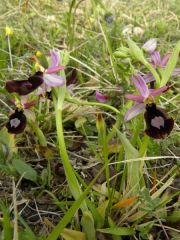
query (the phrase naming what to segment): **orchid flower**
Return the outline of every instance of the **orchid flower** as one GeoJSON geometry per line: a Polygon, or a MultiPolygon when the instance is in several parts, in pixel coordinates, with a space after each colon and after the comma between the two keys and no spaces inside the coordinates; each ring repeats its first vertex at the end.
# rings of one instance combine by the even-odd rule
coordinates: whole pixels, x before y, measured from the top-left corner
{"type": "Polygon", "coordinates": [[[133,83],[137,89],[139,91],[140,95],[126,94],[125,97],[126,98],[135,102],[136,104],[126,112],[124,120],[127,121],[128,121],[139,114],[145,110],[147,104],[154,101],[154,97],[168,90],[168,87],[166,86],[156,89],[148,89],[148,87],[145,80],[144,79],[141,75],[133,75],[131,79],[133,83]]]}
{"type": "Polygon", "coordinates": [[[34,75],[30,76],[27,80],[20,80],[18,81],[14,80],[10,80],[6,81],[5,86],[6,90],[10,93],[17,93],[22,96],[30,93],[39,87],[43,82],[43,73],[39,71],[40,72],[36,72],[34,75]]]}
{"type": "Polygon", "coordinates": [[[14,113],[9,116],[9,120],[6,125],[6,127],[9,133],[14,134],[18,134],[23,132],[26,126],[27,122],[27,120],[25,114],[24,114],[22,109],[20,109],[16,108],[14,112],[14,113]]]}
{"type": "Polygon", "coordinates": [[[96,100],[102,103],[103,103],[107,102],[110,97],[107,95],[103,94],[98,91],[96,91],[95,97],[96,95],[96,100]]]}
{"type": "Polygon", "coordinates": [[[16,107],[15,111],[9,116],[9,120],[6,125],[6,129],[7,128],[9,133],[16,134],[22,133],[26,127],[27,123],[27,117],[30,116],[30,113],[28,109],[35,105],[36,104],[36,100],[28,101],[28,97],[27,95],[25,96],[21,96],[20,99],[16,99],[13,101],[12,101],[16,107]]]}
{"type": "Polygon", "coordinates": [[[21,96],[19,101],[19,99],[15,99],[13,102],[16,107],[20,109],[28,109],[34,106],[37,102],[36,100],[32,100],[30,101],[28,100],[28,96],[26,95],[27,96],[21,96]]]}
{"type": "MultiPolygon", "coordinates": [[[[150,62],[151,62],[152,67],[156,69],[161,68],[165,68],[168,62],[171,55],[170,53],[165,54],[163,58],[161,58],[160,53],[157,51],[155,51],[150,54],[151,58],[150,62]]],[[[151,73],[148,73],[144,75],[144,78],[146,82],[150,82],[155,81],[154,78],[151,73]]],[[[173,78],[175,76],[176,76],[180,75],[180,68],[175,68],[172,73],[173,78]]]]}
{"type": "Polygon", "coordinates": [[[63,70],[64,70],[64,66],[60,66],[60,58],[58,52],[54,50],[52,50],[50,51],[51,61],[51,65],[45,70],[43,74],[43,78],[44,82],[43,83],[39,88],[37,94],[38,95],[45,94],[43,93],[51,91],[52,86],[53,87],[62,86],[64,83],[64,78],[54,73],[60,72],[58,71],[63,70]]]}

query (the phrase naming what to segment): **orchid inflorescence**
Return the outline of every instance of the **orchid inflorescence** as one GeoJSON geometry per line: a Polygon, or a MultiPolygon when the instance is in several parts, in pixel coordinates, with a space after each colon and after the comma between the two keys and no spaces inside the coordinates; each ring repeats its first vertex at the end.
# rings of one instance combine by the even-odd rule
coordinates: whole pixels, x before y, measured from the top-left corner
{"type": "MultiPolygon", "coordinates": [[[[169,118],[164,110],[156,106],[155,97],[167,91],[169,88],[168,86],[164,86],[159,88],[154,89],[154,84],[151,84],[156,81],[150,72],[143,75],[139,74],[133,75],[131,79],[133,83],[141,95],[127,94],[126,93],[125,98],[134,101],[135,105],[127,111],[124,118],[125,122],[130,120],[145,110],[144,116],[146,124],[146,128],[145,133],[149,136],[153,138],[158,139],[164,138],[169,135],[173,128],[174,122],[173,118],[169,118]],[[150,83],[151,89],[148,88],[148,83],[150,83]]],[[[171,55],[172,54],[166,53],[162,59],[161,58],[159,51],[155,51],[157,44],[157,39],[150,39],[147,43],[143,45],[143,49],[150,54],[150,63],[154,69],[160,72],[167,65],[171,55]]],[[[175,68],[172,73],[172,76],[180,75],[180,68],[175,68]]]]}
{"type": "MultiPolygon", "coordinates": [[[[40,71],[37,72],[26,80],[17,81],[13,80],[6,81],[5,89],[10,93],[15,93],[19,95],[21,99],[15,103],[16,108],[14,113],[9,117],[9,121],[6,126],[9,133],[21,133],[25,129],[27,120],[26,121],[25,109],[26,109],[36,104],[32,101],[28,103],[27,99],[27,95],[36,90],[36,96],[45,96],[45,94],[49,95],[51,91],[51,88],[64,85],[65,81],[64,78],[56,74],[58,71],[64,70],[64,66],[60,66],[60,57],[57,51],[51,49],[50,54],[51,63],[49,67],[44,68],[37,62],[40,71]]],[[[124,121],[127,122],[142,112],[145,112],[144,116],[146,124],[146,128],[145,133],[149,136],[156,139],[164,138],[172,131],[174,124],[174,120],[167,115],[164,110],[156,106],[156,96],[166,92],[170,88],[167,86],[163,86],[159,88],[154,88],[155,84],[154,74],[150,72],[143,74],[142,72],[134,74],[131,78],[132,82],[138,91],[139,95],[129,93],[125,95],[126,99],[134,101],[136,104],[127,111],[124,117],[124,121]],[[148,87],[149,83],[151,87],[148,87]]],[[[151,39],[141,47],[149,54],[150,58],[149,64],[161,75],[161,72],[167,65],[171,55],[168,53],[161,59],[160,53],[156,51],[157,43],[157,39],[151,39]]],[[[106,103],[110,99],[109,95],[96,91],[96,100],[102,103],[106,103]]],[[[180,74],[180,68],[175,68],[171,75],[176,76],[180,74]]]]}
{"type": "Polygon", "coordinates": [[[146,134],[153,138],[159,139],[169,135],[172,129],[174,124],[174,120],[172,118],[168,118],[167,114],[161,109],[156,106],[154,97],[155,97],[167,91],[168,90],[168,86],[164,86],[160,88],[156,89],[148,89],[148,87],[144,79],[141,75],[136,75],[132,76],[132,81],[138,90],[140,94],[141,95],[126,94],[125,96],[126,98],[135,102],[135,105],[126,112],[125,117],[125,121],[128,121],[139,114],[145,110],[146,110],[145,114],[144,115],[147,127],[145,131],[146,134]]]}
{"type": "Polygon", "coordinates": [[[19,95],[20,97],[20,101],[16,96],[16,101],[14,101],[16,108],[13,114],[10,115],[8,123],[6,125],[7,128],[9,133],[17,134],[23,132],[26,126],[27,121],[25,113],[27,109],[35,105],[37,101],[32,101],[28,102],[28,94],[29,94],[37,89],[37,91],[36,95],[39,96],[43,96],[46,92],[50,92],[52,87],[62,86],[63,85],[65,80],[60,76],[54,73],[60,72],[58,71],[64,70],[64,66],[60,66],[60,59],[59,54],[56,50],[51,50],[50,53],[51,60],[51,64],[47,69],[43,69],[42,65],[41,67],[41,71],[37,71],[34,75],[30,76],[27,80],[20,80],[18,81],[14,80],[10,80],[6,81],[5,87],[8,92],[11,93],[15,93],[19,95]]]}
{"type": "MultiPolygon", "coordinates": [[[[146,127],[145,133],[149,136],[153,138],[158,139],[163,138],[170,134],[173,128],[174,124],[174,120],[167,115],[164,110],[156,106],[155,97],[161,94],[166,92],[169,88],[168,86],[163,86],[159,88],[154,89],[155,83],[154,75],[150,72],[144,74],[140,73],[134,74],[131,78],[132,82],[138,91],[140,95],[130,94],[126,94],[125,97],[126,99],[134,101],[135,105],[129,109],[126,113],[124,117],[124,121],[126,122],[130,120],[140,114],[140,113],[145,111],[144,116],[147,128],[146,127]],[[151,84],[149,89],[148,84],[151,84]]],[[[172,54],[166,53],[162,59],[160,53],[156,51],[157,43],[157,39],[151,39],[145,43],[142,48],[149,54],[150,58],[150,62],[151,66],[155,69],[161,74],[161,72],[167,65],[171,55],[172,54]]],[[[96,90],[96,100],[105,103],[110,97],[107,95],[103,94],[96,90]]],[[[172,72],[171,76],[175,76],[180,75],[180,68],[175,68],[172,72]]]]}

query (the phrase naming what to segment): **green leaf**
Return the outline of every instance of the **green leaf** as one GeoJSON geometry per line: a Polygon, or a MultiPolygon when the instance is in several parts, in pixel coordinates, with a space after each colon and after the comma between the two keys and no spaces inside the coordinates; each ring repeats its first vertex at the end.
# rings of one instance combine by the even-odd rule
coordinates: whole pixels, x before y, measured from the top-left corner
{"type": "Polygon", "coordinates": [[[138,195],[138,194],[140,187],[140,172],[141,174],[140,167],[140,161],[133,161],[133,159],[135,159],[139,157],[139,153],[130,142],[126,137],[125,135],[121,133],[118,129],[116,129],[119,139],[120,137],[120,141],[121,141],[125,151],[125,156],[126,160],[131,159],[132,159],[132,162],[128,162],[127,165],[127,180],[128,182],[127,191],[131,191],[132,194],[130,195],[134,196],[138,195]]]}
{"type": "Polygon", "coordinates": [[[1,161],[3,160],[7,160],[12,158],[13,153],[17,153],[17,149],[16,147],[14,135],[8,133],[7,128],[6,129],[5,127],[1,129],[0,134],[0,157],[1,161]]]}
{"type": "Polygon", "coordinates": [[[75,122],[75,125],[76,129],[77,129],[83,126],[84,123],[88,121],[87,120],[85,117],[81,116],[79,117],[78,118],[75,122]]]}
{"type": "Polygon", "coordinates": [[[154,77],[156,81],[157,85],[160,85],[160,79],[158,73],[156,71],[151,65],[145,58],[143,54],[143,51],[137,46],[135,42],[130,39],[129,38],[127,42],[130,49],[130,54],[136,59],[146,66],[150,72],[151,72],[154,77]]]}
{"type": "Polygon", "coordinates": [[[56,240],[63,231],[63,230],[65,227],[70,221],[82,203],[86,197],[86,196],[91,190],[93,185],[94,185],[98,178],[102,173],[102,171],[99,171],[99,173],[97,175],[91,182],[85,190],[79,197],[73,204],[60,221],[54,228],[53,230],[47,238],[46,240],[56,240]]]}
{"type": "Polygon", "coordinates": [[[86,234],[87,238],[87,240],[96,240],[96,235],[94,225],[94,220],[90,211],[85,211],[83,214],[81,221],[81,225],[83,226],[83,229],[86,234]]]}
{"type": "Polygon", "coordinates": [[[130,49],[123,46],[121,47],[115,50],[117,51],[114,52],[114,56],[117,58],[128,58],[130,55],[130,49]]]}
{"type": "Polygon", "coordinates": [[[126,159],[131,159],[138,158],[139,156],[139,152],[137,151],[126,137],[125,135],[121,133],[118,129],[117,129],[116,128],[118,136],[120,139],[124,148],[126,155],[126,159]]]}
{"type": "Polygon", "coordinates": [[[0,202],[0,208],[3,214],[2,223],[3,221],[3,238],[4,240],[8,240],[12,239],[13,235],[13,231],[11,223],[10,216],[8,209],[8,207],[7,209],[3,202],[0,202]]]}
{"type": "Polygon", "coordinates": [[[180,49],[180,40],[175,47],[173,52],[172,53],[170,58],[164,70],[162,70],[162,77],[161,86],[165,86],[170,78],[173,71],[177,63],[179,57],[180,49]]]}
{"type": "Polygon", "coordinates": [[[128,39],[127,42],[130,49],[130,53],[133,57],[139,61],[144,64],[146,64],[147,61],[146,60],[143,54],[143,51],[137,46],[135,42],[130,39],[128,39]]]}
{"type": "Polygon", "coordinates": [[[146,237],[147,235],[151,230],[154,224],[154,221],[152,221],[145,223],[141,224],[136,227],[136,230],[140,231],[141,238],[142,237],[146,237]]]}
{"type": "Polygon", "coordinates": [[[12,164],[13,166],[20,175],[23,175],[24,178],[30,180],[34,182],[37,182],[37,172],[29,165],[20,159],[16,158],[15,157],[12,161],[12,164]]]}
{"type": "Polygon", "coordinates": [[[126,236],[133,235],[135,232],[133,228],[121,227],[113,227],[111,228],[97,229],[97,231],[104,233],[115,235],[122,236],[126,236]]]}
{"type": "Polygon", "coordinates": [[[62,66],[66,66],[68,64],[69,60],[69,52],[66,50],[62,50],[60,53],[61,58],[61,62],[62,66]]]}
{"type": "Polygon", "coordinates": [[[173,211],[173,213],[169,216],[167,217],[167,221],[172,222],[180,222],[180,210],[177,210],[173,211]]]}
{"type": "Polygon", "coordinates": [[[86,240],[85,234],[79,231],[76,231],[71,229],[67,229],[65,228],[61,234],[61,237],[62,235],[63,239],[68,240],[86,240]]]}

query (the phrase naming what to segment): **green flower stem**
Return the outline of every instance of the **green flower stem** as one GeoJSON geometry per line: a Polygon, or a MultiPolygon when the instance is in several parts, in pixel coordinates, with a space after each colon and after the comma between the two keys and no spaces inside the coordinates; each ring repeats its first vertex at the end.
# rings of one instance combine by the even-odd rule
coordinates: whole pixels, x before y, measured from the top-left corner
{"type": "Polygon", "coordinates": [[[9,53],[10,63],[11,69],[13,69],[13,65],[12,56],[11,47],[9,34],[7,37],[8,47],[9,53]]]}
{"type": "MultiPolygon", "coordinates": [[[[57,137],[61,159],[62,162],[64,167],[65,173],[69,186],[71,192],[73,196],[76,200],[79,198],[82,193],[82,191],[79,184],[74,172],[74,171],[70,163],[70,161],[67,152],[64,137],[63,125],[62,118],[63,105],[66,88],[64,85],[63,87],[59,88],[58,97],[56,100],[56,93],[55,95],[53,91],[53,98],[55,109],[56,117],[56,121],[57,137]]],[[[82,212],[83,211],[87,211],[88,209],[85,200],[84,200],[81,205],[82,212]]]]}
{"type": "Polygon", "coordinates": [[[38,139],[40,145],[44,147],[48,146],[47,145],[47,141],[43,133],[39,127],[38,127],[37,123],[33,122],[34,121],[29,121],[29,123],[31,127],[35,133],[38,139]]]}
{"type": "Polygon", "coordinates": [[[64,216],[54,228],[50,234],[47,238],[46,240],[53,240],[57,239],[62,232],[63,230],[71,220],[73,217],[75,213],[86,197],[91,190],[93,185],[94,185],[97,180],[101,175],[104,170],[104,166],[97,174],[95,178],[93,179],[85,190],[79,197],[72,205],[65,215],[64,216]]]}
{"type": "Polygon", "coordinates": [[[142,142],[139,152],[140,156],[143,156],[141,157],[145,156],[145,155],[147,151],[148,146],[150,138],[146,135],[145,135],[142,142]]]}
{"type": "Polygon", "coordinates": [[[85,105],[96,106],[109,109],[110,110],[116,113],[117,114],[121,113],[120,112],[119,110],[109,105],[103,103],[95,102],[91,102],[80,100],[76,98],[68,97],[67,96],[65,100],[68,102],[73,103],[79,105],[85,105]]]}
{"type": "Polygon", "coordinates": [[[109,143],[116,133],[116,129],[119,129],[122,123],[122,118],[121,114],[118,114],[116,118],[116,121],[112,128],[112,130],[108,133],[107,138],[107,142],[109,143]]]}
{"type": "Polygon", "coordinates": [[[151,65],[151,64],[146,61],[144,64],[152,74],[156,81],[157,87],[161,86],[160,85],[160,81],[161,82],[160,78],[157,72],[151,65]]]}

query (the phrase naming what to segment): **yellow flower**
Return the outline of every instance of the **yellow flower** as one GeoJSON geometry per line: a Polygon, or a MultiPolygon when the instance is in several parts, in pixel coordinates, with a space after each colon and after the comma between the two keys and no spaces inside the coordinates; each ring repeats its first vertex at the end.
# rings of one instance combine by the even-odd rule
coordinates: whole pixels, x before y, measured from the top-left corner
{"type": "Polygon", "coordinates": [[[36,54],[37,57],[39,57],[43,54],[39,51],[37,51],[36,54]]]}
{"type": "Polygon", "coordinates": [[[5,32],[6,36],[10,36],[13,35],[13,29],[7,26],[5,28],[5,32]]]}

